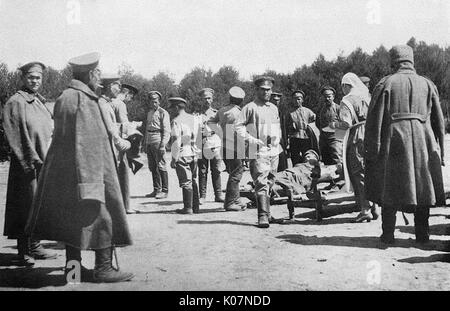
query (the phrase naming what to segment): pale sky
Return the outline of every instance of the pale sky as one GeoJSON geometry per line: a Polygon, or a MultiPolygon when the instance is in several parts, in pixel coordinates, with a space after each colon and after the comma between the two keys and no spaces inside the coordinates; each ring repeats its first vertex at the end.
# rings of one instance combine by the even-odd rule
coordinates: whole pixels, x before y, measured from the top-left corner
{"type": "Polygon", "coordinates": [[[288,73],[305,64],[311,64],[321,52],[329,61],[342,52],[346,55],[359,46],[369,54],[382,43],[388,49],[396,44],[404,44],[413,35],[417,40],[448,47],[450,40],[450,1],[445,0],[236,0],[0,0],[0,61],[6,62],[10,69],[33,60],[38,60],[57,69],[62,69],[71,57],[94,51],[101,52],[101,66],[103,71],[116,72],[120,64],[124,62],[132,66],[135,71],[148,78],[160,71],[168,72],[177,82],[194,67],[198,66],[215,71],[224,65],[233,65],[240,73],[242,78],[247,79],[268,69],[288,73]]]}

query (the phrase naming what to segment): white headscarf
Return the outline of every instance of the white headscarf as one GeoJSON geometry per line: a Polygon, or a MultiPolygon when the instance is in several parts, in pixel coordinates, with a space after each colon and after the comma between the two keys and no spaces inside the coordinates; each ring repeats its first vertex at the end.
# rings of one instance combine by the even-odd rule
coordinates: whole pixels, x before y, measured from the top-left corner
{"type": "Polygon", "coordinates": [[[370,96],[368,88],[364,85],[357,75],[351,72],[349,72],[344,75],[342,79],[341,84],[347,84],[352,86],[351,91],[341,100],[346,101],[347,97],[350,96],[357,96],[361,98],[368,104],[370,103],[370,96]]]}

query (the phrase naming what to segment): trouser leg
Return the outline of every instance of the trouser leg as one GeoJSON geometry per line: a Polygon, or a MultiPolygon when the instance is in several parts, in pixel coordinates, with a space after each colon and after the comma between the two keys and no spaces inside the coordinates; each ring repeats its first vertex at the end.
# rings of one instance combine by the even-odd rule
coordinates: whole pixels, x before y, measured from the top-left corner
{"type": "Polygon", "coordinates": [[[294,166],[299,163],[301,163],[301,140],[297,138],[291,138],[290,141],[290,149],[292,165],[294,166]]]}
{"type": "Polygon", "coordinates": [[[230,160],[225,160],[229,169],[229,176],[227,184],[226,191],[224,206],[225,209],[241,209],[240,202],[239,197],[240,199],[239,184],[243,174],[244,169],[241,160],[237,159],[228,159],[230,160]]]}
{"type": "Polygon", "coordinates": [[[198,168],[197,161],[193,160],[190,165],[192,174],[192,189],[193,193],[192,204],[192,208],[194,213],[199,213],[199,205],[200,205],[199,201],[199,197],[198,178],[198,168]]]}
{"type": "Polygon", "coordinates": [[[161,192],[161,178],[160,171],[158,167],[158,155],[159,157],[157,150],[155,150],[156,147],[150,145],[146,148],[148,148],[147,153],[149,170],[151,171],[152,175],[153,188],[155,193],[160,192],[161,192]]]}
{"type": "Polygon", "coordinates": [[[122,156],[119,162],[118,171],[118,177],[121,191],[125,210],[129,210],[130,208],[130,204],[129,200],[130,195],[129,188],[129,179],[128,164],[125,155],[122,155],[122,156]]]}
{"type": "Polygon", "coordinates": [[[206,198],[207,186],[207,179],[209,164],[209,160],[208,160],[204,158],[198,160],[198,173],[199,189],[200,197],[202,198],[206,198]]]}
{"type": "Polygon", "coordinates": [[[186,157],[181,157],[176,164],[176,172],[179,180],[179,184],[182,189],[184,208],[181,210],[177,210],[178,213],[189,214],[193,214],[193,180],[191,162],[194,160],[190,157],[188,158],[186,157]]]}
{"type": "Polygon", "coordinates": [[[354,189],[356,200],[359,205],[362,214],[368,214],[370,211],[370,206],[369,202],[366,198],[364,186],[364,170],[360,170],[356,172],[350,172],[350,178],[352,185],[354,189]]]}
{"type": "Polygon", "coordinates": [[[429,217],[430,207],[426,206],[416,206],[416,209],[414,215],[415,236],[417,242],[428,242],[429,240],[429,217]]]}
{"type": "Polygon", "coordinates": [[[270,203],[269,196],[271,185],[269,178],[271,171],[275,171],[278,164],[278,157],[274,158],[261,158],[255,159],[250,162],[250,173],[254,182],[255,186],[256,201],[258,214],[258,226],[266,229],[269,225],[270,213],[270,203]]]}
{"type": "Polygon", "coordinates": [[[220,159],[214,158],[210,160],[212,180],[213,188],[215,196],[215,201],[218,202],[224,202],[221,180],[221,175],[220,166],[222,159],[220,159]]]}

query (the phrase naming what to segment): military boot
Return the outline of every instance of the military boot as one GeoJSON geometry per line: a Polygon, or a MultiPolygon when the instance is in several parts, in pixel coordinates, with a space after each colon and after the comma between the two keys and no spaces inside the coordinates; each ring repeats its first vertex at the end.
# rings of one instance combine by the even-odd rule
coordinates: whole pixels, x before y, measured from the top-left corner
{"type": "Polygon", "coordinates": [[[95,250],[95,266],[93,274],[93,281],[97,283],[110,283],[123,282],[131,280],[135,276],[133,273],[123,272],[115,269],[112,265],[112,247],[103,249],[95,250]]]}
{"type": "Polygon", "coordinates": [[[258,194],[256,197],[257,208],[258,212],[258,227],[261,228],[267,228],[269,227],[270,207],[268,197],[264,194],[258,194]]]}
{"type": "Polygon", "coordinates": [[[184,203],[184,207],[185,208],[176,210],[177,213],[182,214],[193,214],[193,189],[189,189],[183,188],[182,191],[183,201],[184,203]]]}
{"type": "Polygon", "coordinates": [[[196,214],[200,213],[200,209],[199,207],[200,203],[199,192],[198,186],[196,180],[193,180],[193,203],[192,207],[193,209],[193,213],[197,213],[196,214]]]}
{"type": "Polygon", "coordinates": [[[30,249],[29,253],[34,259],[39,260],[55,259],[58,255],[56,253],[45,250],[38,240],[31,240],[30,243],[30,249]]]}
{"type": "Polygon", "coordinates": [[[30,239],[27,237],[19,237],[17,240],[18,257],[14,262],[16,265],[21,266],[30,267],[34,265],[35,261],[33,257],[29,254],[30,246],[30,239]]]}
{"type": "Polygon", "coordinates": [[[80,269],[80,276],[81,282],[91,282],[93,279],[93,274],[92,270],[90,270],[84,267],[81,263],[82,260],[81,255],[81,250],[77,248],[73,247],[69,245],[66,245],[66,265],[64,270],[65,272],[65,279],[69,284],[70,280],[68,280],[68,276],[69,270],[66,270],[69,268],[68,265],[71,261],[76,261],[79,263],[80,269]]]}
{"type": "Polygon", "coordinates": [[[381,242],[385,243],[386,244],[394,244],[395,242],[394,233],[395,229],[396,217],[396,212],[397,212],[395,208],[390,206],[387,207],[383,206],[382,209],[382,234],[380,237],[381,242]]]}
{"type": "Polygon", "coordinates": [[[416,242],[421,243],[425,243],[429,242],[429,207],[417,206],[414,214],[414,218],[415,232],[416,242]]]}

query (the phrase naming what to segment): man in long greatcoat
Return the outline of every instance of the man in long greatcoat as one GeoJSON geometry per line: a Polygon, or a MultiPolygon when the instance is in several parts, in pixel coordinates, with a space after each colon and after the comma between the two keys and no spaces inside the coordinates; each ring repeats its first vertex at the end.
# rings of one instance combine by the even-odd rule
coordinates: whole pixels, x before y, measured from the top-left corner
{"type": "Polygon", "coordinates": [[[66,258],[68,266],[75,261],[81,269],[81,282],[89,277],[81,266],[81,250],[91,249],[95,251],[95,267],[92,278],[96,282],[118,282],[130,280],[135,275],[114,269],[112,265],[112,254],[115,246],[124,246],[132,244],[120,189],[113,149],[105,121],[107,117],[102,115],[95,90],[100,82],[99,53],[91,53],[74,58],[69,61],[73,71],[73,79],[55,103],[54,113],[55,129],[52,143],[42,169],[30,219],[26,230],[33,237],[64,242],[66,246],[66,258]]]}
{"type": "Polygon", "coordinates": [[[4,235],[17,240],[18,257],[17,264],[23,266],[32,266],[35,259],[45,259],[56,258],[56,254],[50,252],[44,249],[38,240],[33,240],[25,234],[24,230],[31,207],[33,198],[36,191],[37,183],[41,168],[51,142],[53,127],[52,112],[42,95],[38,92],[42,84],[43,72],[46,66],[39,62],[31,62],[19,68],[23,86],[7,102],[3,110],[3,127],[11,150],[5,214],[4,235]]]}
{"type": "Polygon", "coordinates": [[[365,137],[366,187],[367,199],[382,205],[382,225],[383,233],[380,239],[385,243],[394,243],[394,233],[397,210],[414,212],[416,242],[425,242],[429,241],[429,211],[431,206],[445,203],[441,165],[444,158],[444,121],[437,89],[433,82],[428,79],[417,74],[414,68],[413,50],[408,46],[394,46],[391,51],[391,64],[397,72],[382,79],[375,88],[367,116],[365,137]]]}

